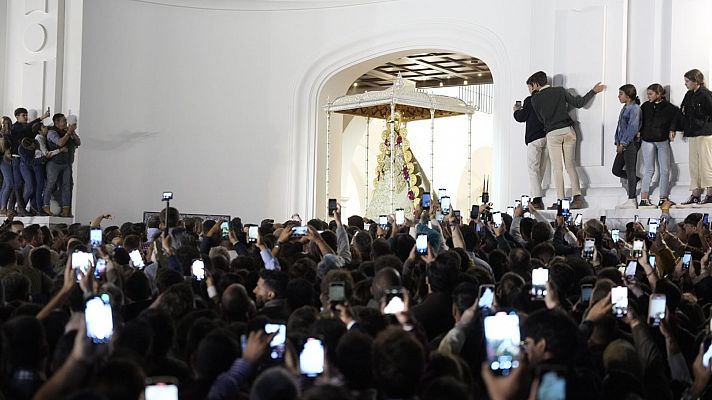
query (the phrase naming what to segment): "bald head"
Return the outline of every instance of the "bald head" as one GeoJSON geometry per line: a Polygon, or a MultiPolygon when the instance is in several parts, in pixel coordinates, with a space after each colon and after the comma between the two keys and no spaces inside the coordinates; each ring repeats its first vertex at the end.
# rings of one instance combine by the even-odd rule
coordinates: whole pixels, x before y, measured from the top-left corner
{"type": "Polygon", "coordinates": [[[222,309],[226,319],[230,322],[240,321],[246,323],[255,312],[255,305],[249,297],[245,288],[240,284],[232,284],[225,289],[222,295],[221,300],[222,309]]]}
{"type": "Polygon", "coordinates": [[[392,287],[400,287],[402,284],[399,272],[395,269],[391,267],[385,267],[378,270],[374,277],[371,288],[371,294],[375,300],[380,300],[385,290],[392,287]]]}

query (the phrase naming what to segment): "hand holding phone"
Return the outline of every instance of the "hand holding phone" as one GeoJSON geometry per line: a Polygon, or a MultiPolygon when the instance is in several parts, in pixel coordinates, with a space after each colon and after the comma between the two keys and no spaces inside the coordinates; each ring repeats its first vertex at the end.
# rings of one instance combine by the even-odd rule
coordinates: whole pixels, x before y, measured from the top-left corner
{"type": "Polygon", "coordinates": [[[547,294],[547,290],[546,286],[549,279],[549,270],[545,268],[537,268],[532,270],[532,285],[531,292],[532,298],[539,300],[544,299],[547,294]]]}
{"type": "Polygon", "coordinates": [[[491,370],[498,375],[508,375],[511,369],[519,367],[519,363],[521,356],[521,344],[519,322],[519,316],[515,314],[496,313],[496,315],[485,317],[484,322],[484,329],[486,344],[487,359],[491,370]]]}
{"type": "Polygon", "coordinates": [[[87,336],[95,343],[108,343],[113,334],[113,317],[109,294],[104,294],[92,296],[86,300],[85,307],[85,314],[86,330],[87,336]]]}
{"type": "Polygon", "coordinates": [[[649,305],[648,319],[651,326],[659,326],[665,317],[666,307],[666,294],[655,293],[650,296],[649,305]]]}

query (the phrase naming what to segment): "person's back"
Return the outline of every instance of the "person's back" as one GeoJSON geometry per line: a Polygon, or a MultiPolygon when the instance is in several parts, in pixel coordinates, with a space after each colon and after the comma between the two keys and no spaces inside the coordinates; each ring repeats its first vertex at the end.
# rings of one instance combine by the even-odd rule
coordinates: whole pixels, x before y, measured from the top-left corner
{"type": "Polygon", "coordinates": [[[547,133],[557,129],[569,127],[573,125],[573,121],[568,114],[569,108],[581,108],[591,100],[596,93],[591,89],[584,97],[571,95],[564,87],[544,87],[532,96],[532,106],[534,110],[543,124],[547,133]]]}

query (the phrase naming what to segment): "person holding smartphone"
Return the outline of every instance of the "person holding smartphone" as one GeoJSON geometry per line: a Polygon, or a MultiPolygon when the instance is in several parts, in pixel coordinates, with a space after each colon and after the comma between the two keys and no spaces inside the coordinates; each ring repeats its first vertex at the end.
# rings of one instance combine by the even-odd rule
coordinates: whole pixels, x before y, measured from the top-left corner
{"type": "MultiPolygon", "coordinates": [[[[546,133],[544,126],[532,108],[531,99],[531,95],[537,92],[529,81],[527,81],[527,88],[530,94],[524,99],[523,103],[518,101],[513,108],[513,116],[516,121],[521,123],[525,123],[525,144],[527,147],[527,160],[529,180],[530,193],[533,198],[530,206],[539,210],[541,210],[545,208],[542,198],[544,194],[542,183],[545,171],[547,154],[546,133]]],[[[528,207],[524,203],[522,207],[528,207]]]]}
{"type": "Polygon", "coordinates": [[[46,163],[46,179],[43,197],[44,204],[43,211],[51,216],[51,211],[49,205],[53,190],[58,183],[60,188],[61,196],[59,202],[62,210],[60,215],[63,217],[71,217],[72,193],[72,164],[74,160],[74,152],[77,147],[81,145],[81,141],[76,131],[77,128],[76,117],[74,117],[70,124],[64,114],[59,113],[52,116],[54,127],[49,132],[47,138],[47,146],[49,151],[54,151],[66,147],[68,150],[55,156],[46,163]]]}
{"type": "Polygon", "coordinates": [[[680,204],[688,206],[698,204],[703,205],[712,204],[712,93],[706,86],[703,73],[697,69],[692,69],[684,74],[685,85],[688,90],[683,99],[681,106],[683,134],[688,139],[689,147],[689,167],[691,196],[680,204]],[[703,191],[706,191],[706,196],[702,198],[703,191]]]}
{"type": "MultiPolygon", "coordinates": [[[[540,70],[531,76],[527,81],[537,93],[532,96],[532,107],[543,124],[547,133],[547,148],[556,187],[558,200],[565,198],[565,192],[563,174],[564,164],[570,181],[573,198],[571,209],[579,209],[588,207],[581,193],[578,175],[574,161],[576,157],[576,133],[573,128],[574,123],[569,114],[569,108],[582,108],[591,101],[596,94],[604,91],[607,87],[599,82],[583,97],[573,95],[562,87],[551,87],[548,83],[547,74],[540,70]]],[[[558,206],[558,202],[548,209],[556,210],[558,206]]]]}
{"type": "Polygon", "coordinates": [[[642,119],[642,125],[640,130],[641,140],[641,153],[643,160],[643,177],[641,185],[641,198],[638,208],[656,208],[649,198],[650,187],[655,167],[655,163],[657,158],[659,174],[659,200],[657,207],[661,207],[665,200],[669,200],[670,186],[669,178],[672,159],[670,143],[674,140],[676,134],[675,129],[680,109],[666,100],[664,87],[657,82],[649,86],[646,93],[648,100],[641,105],[642,119]]]}
{"type": "Polygon", "coordinates": [[[631,84],[625,84],[619,88],[618,97],[619,101],[624,104],[619,117],[615,134],[616,156],[613,163],[612,170],[613,175],[626,180],[627,184],[627,191],[628,199],[624,202],[616,206],[617,209],[624,209],[637,208],[637,184],[638,178],[636,174],[637,154],[640,147],[640,141],[637,137],[642,123],[640,103],[635,86],[631,84]]]}

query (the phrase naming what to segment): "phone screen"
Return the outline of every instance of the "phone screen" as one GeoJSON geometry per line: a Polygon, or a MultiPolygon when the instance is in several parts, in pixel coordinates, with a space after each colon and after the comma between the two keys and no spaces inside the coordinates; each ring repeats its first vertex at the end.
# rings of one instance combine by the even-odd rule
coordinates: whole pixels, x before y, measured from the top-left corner
{"type": "Polygon", "coordinates": [[[628,291],[627,287],[623,286],[618,286],[611,289],[611,301],[613,305],[613,312],[617,317],[621,317],[627,314],[628,300],[628,291]]]}
{"type": "Polygon", "coordinates": [[[441,199],[446,196],[447,196],[447,192],[445,188],[442,188],[438,189],[438,197],[441,199]]]}
{"type": "Polygon", "coordinates": [[[630,279],[635,278],[637,267],[638,264],[636,260],[630,260],[626,268],[625,274],[626,278],[630,279]]]}
{"type": "Polygon", "coordinates": [[[403,296],[403,292],[402,288],[393,288],[385,290],[384,294],[386,297],[386,304],[384,310],[384,314],[396,314],[405,311],[405,305],[403,296]]]}
{"type": "Polygon", "coordinates": [[[645,243],[641,240],[639,240],[635,239],[633,245],[633,255],[636,259],[642,256],[643,244],[645,243]]]}
{"type": "Polygon", "coordinates": [[[684,269],[688,269],[690,265],[691,261],[691,252],[687,251],[683,254],[682,265],[684,269]]]}
{"type": "Polygon", "coordinates": [[[712,359],[712,340],[709,338],[705,340],[705,352],[703,355],[703,360],[702,358],[703,366],[707,369],[709,369],[710,365],[710,359],[712,359]]]}
{"type": "Polygon", "coordinates": [[[590,300],[593,288],[593,286],[589,284],[587,284],[581,286],[581,303],[586,304],[588,304],[590,300]]]}
{"type": "Polygon", "coordinates": [[[405,217],[404,210],[402,209],[396,209],[395,212],[395,221],[397,225],[403,225],[405,221],[405,217]]]}
{"type": "Polygon", "coordinates": [[[542,299],[547,295],[546,285],[548,281],[549,275],[549,270],[544,268],[537,268],[532,270],[532,284],[531,295],[538,299],[542,299]]]}
{"type": "Polygon", "coordinates": [[[495,226],[496,227],[500,227],[502,223],[502,217],[500,212],[498,211],[493,213],[492,214],[492,220],[495,226]]]}
{"type": "Polygon", "coordinates": [[[81,279],[80,271],[83,275],[87,273],[92,263],[93,259],[92,253],[89,253],[77,251],[72,254],[72,266],[77,282],[81,279]]]}
{"type": "Polygon", "coordinates": [[[143,259],[139,250],[134,250],[129,253],[129,254],[132,265],[136,268],[140,269],[144,267],[144,263],[143,259]]]}
{"type": "Polygon", "coordinates": [[[577,214],[575,218],[574,223],[577,226],[582,226],[582,221],[583,217],[582,214],[577,214]]]}
{"type": "Polygon", "coordinates": [[[494,300],[494,285],[480,285],[480,289],[478,305],[481,308],[492,308],[494,300]]]}
{"type": "Polygon", "coordinates": [[[344,282],[332,282],[329,286],[329,300],[332,302],[345,302],[345,286],[344,282]]]}
{"type": "Polygon", "coordinates": [[[429,193],[423,193],[422,198],[422,207],[425,208],[429,208],[430,206],[431,198],[431,194],[429,193]]]}
{"type": "Polygon", "coordinates": [[[282,324],[278,324],[266,323],[265,326],[265,332],[269,334],[277,332],[277,333],[273,338],[270,343],[270,358],[273,360],[280,360],[284,357],[286,338],[286,325],[282,324]]]}
{"type": "Polygon", "coordinates": [[[85,307],[85,317],[87,337],[91,338],[94,343],[107,343],[110,339],[113,333],[113,321],[109,295],[105,293],[104,294],[93,296],[86,300],[85,307]]]}
{"type": "Polygon", "coordinates": [[[648,224],[648,236],[651,240],[655,240],[657,234],[657,230],[659,225],[659,223],[657,219],[651,218],[648,224]]]}
{"type": "Polygon", "coordinates": [[[194,260],[191,266],[191,271],[193,276],[196,280],[201,281],[205,279],[205,271],[204,264],[203,260],[194,260]]]}
{"type": "Polygon", "coordinates": [[[445,196],[441,198],[441,200],[442,210],[447,213],[450,209],[451,205],[450,198],[449,196],[445,196]]]}
{"type": "Polygon", "coordinates": [[[530,201],[530,196],[526,195],[522,195],[521,198],[521,205],[523,208],[527,208],[530,201]]]}
{"type": "Polygon", "coordinates": [[[150,384],[145,387],[145,400],[178,400],[178,388],[176,384],[170,383],[165,383],[161,382],[161,383],[150,384]]]}
{"type": "Polygon", "coordinates": [[[651,267],[654,269],[656,268],[656,256],[654,255],[649,255],[648,257],[648,261],[651,267]]]}
{"type": "Polygon", "coordinates": [[[428,246],[427,235],[425,234],[419,234],[416,239],[416,250],[418,254],[427,254],[428,250],[428,246]]]}
{"type": "Polygon", "coordinates": [[[703,218],[703,225],[707,227],[708,225],[709,227],[709,215],[708,213],[704,213],[703,218]]]}
{"type": "Polygon", "coordinates": [[[519,367],[519,363],[521,348],[520,338],[519,317],[515,314],[508,315],[504,313],[495,314],[497,315],[485,317],[484,322],[484,327],[486,342],[487,358],[489,363],[490,369],[503,375],[508,375],[510,369],[519,367]]]}
{"type": "Polygon", "coordinates": [[[507,210],[507,214],[511,216],[515,215],[514,214],[514,207],[508,207],[507,210]]]}
{"type": "Polygon", "coordinates": [[[96,261],[96,265],[94,273],[95,276],[98,280],[105,272],[107,267],[107,263],[105,259],[99,257],[96,261]]]}
{"type": "Polygon", "coordinates": [[[666,303],[666,298],[665,294],[652,294],[650,298],[649,311],[649,321],[651,326],[659,326],[661,322],[665,317],[666,303]]]}
{"type": "Polygon", "coordinates": [[[619,229],[613,229],[611,232],[611,237],[613,242],[616,243],[620,240],[620,233],[619,229]]]}
{"type": "Polygon", "coordinates": [[[250,226],[248,229],[248,240],[251,242],[255,242],[257,241],[258,233],[258,227],[256,226],[250,226]]]}
{"type": "Polygon", "coordinates": [[[386,227],[388,223],[387,216],[385,215],[380,215],[379,218],[379,225],[382,227],[386,227]]]}
{"type": "Polygon", "coordinates": [[[220,227],[221,229],[221,233],[223,237],[227,237],[229,234],[229,226],[228,222],[223,222],[220,227]]]}
{"type": "Polygon", "coordinates": [[[562,216],[567,217],[570,215],[570,200],[566,199],[562,199],[561,202],[562,216]]]}
{"type": "Polygon", "coordinates": [[[90,233],[90,239],[91,247],[94,248],[101,246],[102,242],[102,232],[101,228],[91,228],[90,233]]]}
{"type": "Polygon", "coordinates": [[[163,192],[162,197],[163,200],[171,200],[173,197],[173,192],[163,192]]]}
{"type": "Polygon", "coordinates": [[[308,231],[308,227],[306,226],[298,226],[292,228],[292,236],[295,237],[301,237],[306,236],[308,231]]]}
{"type": "Polygon", "coordinates": [[[593,258],[595,246],[595,240],[593,239],[586,239],[584,243],[583,254],[585,259],[590,260],[594,259],[593,258]]]}
{"type": "Polygon", "coordinates": [[[325,354],[324,347],[321,340],[317,338],[307,338],[299,357],[300,373],[309,377],[315,377],[323,373],[324,369],[324,364],[325,354]]]}
{"type": "Polygon", "coordinates": [[[541,373],[537,390],[537,399],[549,399],[551,400],[566,399],[566,379],[564,375],[556,371],[545,371],[541,373]]]}

